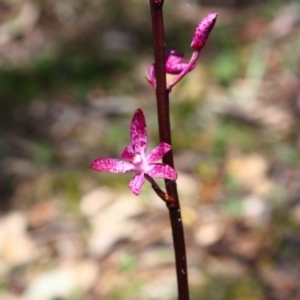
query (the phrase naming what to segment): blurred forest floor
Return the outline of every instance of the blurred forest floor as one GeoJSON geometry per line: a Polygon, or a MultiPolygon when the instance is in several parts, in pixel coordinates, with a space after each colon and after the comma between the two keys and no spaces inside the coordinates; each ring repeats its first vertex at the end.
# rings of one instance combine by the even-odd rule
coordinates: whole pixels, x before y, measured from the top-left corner
{"type": "MultiPolygon", "coordinates": [[[[177,299],[172,242],[167,210],[146,182],[141,197],[135,197],[126,187],[132,175],[103,174],[89,171],[88,164],[97,157],[118,157],[129,141],[129,126],[134,111],[139,107],[145,111],[151,147],[158,143],[154,92],[144,78],[153,59],[149,9],[147,1],[129,0],[42,0],[2,0],[0,7],[0,300],[7,300],[172,300],[177,299]]],[[[184,52],[187,59],[191,53],[189,46],[196,25],[208,11],[219,11],[219,18],[194,71],[186,76],[171,92],[172,139],[187,242],[191,300],[300,300],[300,119],[299,51],[300,47],[300,4],[296,1],[229,1],[165,0],[165,13],[167,47],[184,52]]]]}

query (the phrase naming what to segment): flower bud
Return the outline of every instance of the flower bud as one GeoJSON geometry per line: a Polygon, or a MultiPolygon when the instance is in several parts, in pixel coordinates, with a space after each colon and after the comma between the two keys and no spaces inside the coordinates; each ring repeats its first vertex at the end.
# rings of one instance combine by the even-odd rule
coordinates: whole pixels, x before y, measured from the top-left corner
{"type": "Polygon", "coordinates": [[[204,46],[207,39],[216,21],[218,14],[219,13],[213,12],[205,16],[198,25],[195,31],[191,45],[192,48],[197,51],[201,50],[204,46]]]}

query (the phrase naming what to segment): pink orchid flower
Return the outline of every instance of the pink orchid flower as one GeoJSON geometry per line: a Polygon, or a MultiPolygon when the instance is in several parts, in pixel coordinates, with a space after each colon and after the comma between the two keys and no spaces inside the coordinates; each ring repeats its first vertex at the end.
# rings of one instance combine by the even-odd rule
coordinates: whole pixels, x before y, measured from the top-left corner
{"type": "MultiPolygon", "coordinates": [[[[218,14],[219,13],[213,12],[205,16],[198,25],[194,33],[192,41],[191,46],[194,50],[191,58],[189,62],[183,62],[183,54],[179,53],[172,49],[167,55],[165,65],[167,74],[171,74],[178,75],[168,84],[167,88],[170,90],[176,84],[188,73],[195,68],[197,60],[200,54],[201,50],[204,46],[209,35],[215,24],[218,14]]],[[[149,78],[146,78],[151,85],[156,89],[156,83],[154,65],[153,63],[148,70],[148,74],[149,78]]]]}
{"type": "Polygon", "coordinates": [[[142,187],[145,181],[145,175],[153,180],[152,178],[162,178],[172,180],[177,180],[177,173],[174,169],[167,165],[162,163],[154,163],[161,159],[172,147],[168,144],[163,142],[153,149],[147,157],[147,132],[145,118],[142,109],[137,109],[133,117],[130,130],[131,144],[124,149],[120,157],[128,161],[111,158],[99,158],[95,160],[90,164],[90,168],[96,171],[115,173],[120,173],[135,172],[135,175],[129,184],[129,189],[136,195],[140,195],[142,187]]]}

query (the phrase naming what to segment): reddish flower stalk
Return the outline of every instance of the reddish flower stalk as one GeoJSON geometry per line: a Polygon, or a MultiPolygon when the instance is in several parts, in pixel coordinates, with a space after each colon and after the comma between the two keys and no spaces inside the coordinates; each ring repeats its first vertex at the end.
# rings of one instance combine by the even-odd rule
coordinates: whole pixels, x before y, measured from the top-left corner
{"type": "MultiPolygon", "coordinates": [[[[160,141],[172,145],[171,140],[170,120],[169,111],[169,91],[166,86],[165,46],[165,41],[163,17],[162,6],[163,3],[159,3],[155,0],[149,0],[151,9],[154,50],[155,61],[154,65],[156,84],[156,93],[160,141]]],[[[181,213],[180,206],[176,184],[174,181],[165,180],[165,185],[167,190],[167,194],[174,199],[174,205],[172,206],[167,205],[169,212],[169,216],[171,224],[175,256],[176,269],[178,293],[178,300],[189,300],[188,276],[185,244],[183,226],[181,220],[181,213]]],[[[163,162],[174,168],[174,163],[172,149],[163,157],[163,162]]]]}
{"type": "MultiPolygon", "coordinates": [[[[191,47],[195,50],[189,63],[183,63],[183,55],[172,51],[165,57],[165,41],[163,17],[163,0],[149,0],[151,9],[153,38],[155,62],[149,69],[149,81],[156,91],[158,118],[160,141],[172,145],[171,138],[169,107],[169,95],[172,87],[184,76],[195,67],[196,61],[215,22],[217,14],[213,13],[207,16],[198,26],[195,32],[191,47]],[[176,78],[167,86],[166,79],[166,73],[178,74],[176,78]]],[[[178,292],[178,300],[189,300],[189,291],[186,253],[183,226],[181,220],[181,213],[179,199],[176,184],[174,181],[165,180],[165,184],[168,196],[172,197],[173,201],[173,205],[167,205],[172,229],[175,256],[177,280],[178,292]]],[[[174,169],[174,162],[172,150],[163,157],[163,162],[174,169]]]]}

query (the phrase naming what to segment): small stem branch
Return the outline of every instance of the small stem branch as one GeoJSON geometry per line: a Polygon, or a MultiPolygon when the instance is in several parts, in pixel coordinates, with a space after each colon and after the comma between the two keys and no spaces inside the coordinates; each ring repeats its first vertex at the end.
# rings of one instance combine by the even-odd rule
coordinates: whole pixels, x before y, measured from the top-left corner
{"type": "MultiPolygon", "coordinates": [[[[151,10],[153,34],[155,65],[156,91],[159,131],[160,141],[172,145],[171,140],[171,135],[169,109],[169,91],[166,86],[165,53],[165,41],[163,17],[163,13],[162,9],[163,5],[163,0],[149,0],[151,10]]],[[[165,182],[167,193],[174,201],[172,205],[167,204],[172,230],[173,239],[175,254],[176,268],[178,291],[178,300],[189,300],[188,277],[185,244],[183,227],[181,219],[181,214],[176,182],[174,181],[165,180],[165,182]]],[[[163,158],[163,162],[174,168],[173,153],[171,149],[163,158]]]]}
{"type": "Polygon", "coordinates": [[[148,175],[149,174],[144,174],[145,178],[150,182],[153,189],[158,196],[169,206],[173,206],[174,204],[174,199],[160,188],[153,178],[148,175]]]}

